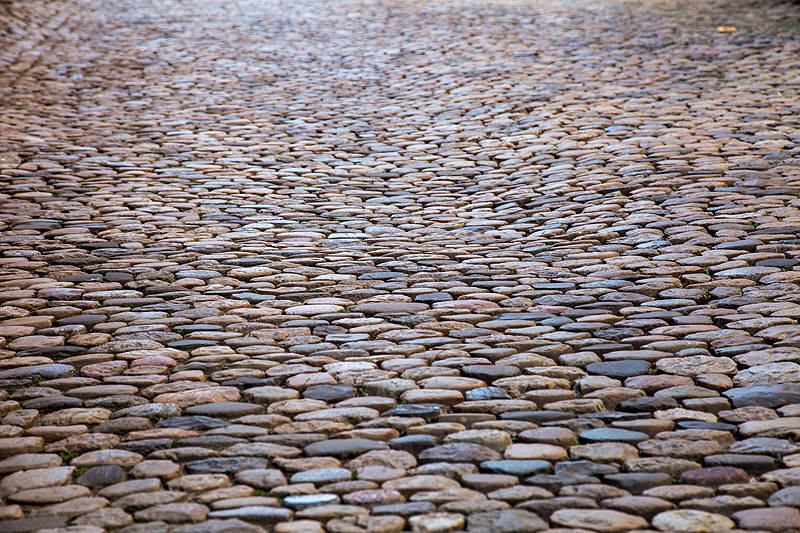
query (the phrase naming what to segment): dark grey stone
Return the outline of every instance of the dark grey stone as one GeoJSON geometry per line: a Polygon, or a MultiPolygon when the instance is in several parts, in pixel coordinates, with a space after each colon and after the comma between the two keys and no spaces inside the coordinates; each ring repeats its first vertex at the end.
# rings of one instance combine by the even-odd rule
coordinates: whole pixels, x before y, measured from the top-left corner
{"type": "Polygon", "coordinates": [[[517,366],[491,365],[470,365],[462,368],[462,372],[464,376],[482,380],[487,383],[491,383],[498,379],[520,375],[522,372],[517,366]]]}
{"type": "Polygon", "coordinates": [[[77,484],[89,487],[102,487],[125,481],[125,473],[123,469],[116,465],[103,465],[92,467],[85,471],[76,481],[77,484]]]}
{"type": "Polygon", "coordinates": [[[750,475],[757,477],[763,474],[778,468],[775,460],[772,456],[766,455],[724,453],[726,454],[711,455],[704,457],[704,465],[711,467],[725,466],[741,468],[750,475]]]}
{"type": "Polygon", "coordinates": [[[268,459],[257,457],[227,457],[225,458],[210,458],[187,463],[184,468],[188,474],[200,474],[215,473],[234,474],[243,470],[266,469],[269,463],[268,459]]]}
{"type": "Polygon", "coordinates": [[[417,455],[426,449],[436,446],[438,443],[438,439],[431,435],[420,435],[409,435],[393,439],[389,441],[390,447],[395,450],[405,451],[414,455],[417,455]]]}
{"type": "Polygon", "coordinates": [[[543,473],[551,473],[553,466],[550,462],[542,460],[505,460],[485,461],[480,464],[481,469],[497,474],[503,474],[512,475],[520,477],[543,473]]]}
{"type": "MultiPolygon", "coordinates": [[[[353,387],[345,385],[318,385],[307,388],[302,394],[303,398],[332,402],[336,402],[355,397],[357,390],[353,387]]],[[[315,355],[319,355],[318,351],[315,355]]]]}
{"type": "Polygon", "coordinates": [[[69,408],[81,407],[83,403],[80,399],[67,396],[51,396],[47,397],[34,398],[23,403],[22,407],[26,409],[34,409],[46,411],[51,410],[59,410],[69,408]]]}
{"type": "Polygon", "coordinates": [[[443,405],[437,404],[403,404],[395,407],[384,413],[383,416],[417,417],[422,418],[429,422],[435,421],[439,416],[447,411],[443,405]]]}
{"type": "Polygon", "coordinates": [[[503,420],[520,420],[534,423],[540,425],[550,422],[560,421],[575,418],[575,414],[558,411],[550,411],[545,410],[541,411],[517,411],[502,413],[499,417],[503,420]]]}
{"type": "Polygon", "coordinates": [[[604,482],[630,492],[634,495],[640,495],[646,490],[657,486],[668,485],[673,482],[672,476],[666,473],[622,473],[608,475],[604,477],[604,482]]]}
{"type": "Polygon", "coordinates": [[[40,378],[46,380],[56,379],[70,377],[75,371],[74,367],[64,364],[53,363],[41,365],[19,367],[3,371],[0,371],[0,379],[40,378]]]}
{"type": "Polygon", "coordinates": [[[61,528],[66,526],[66,518],[60,517],[36,517],[32,518],[25,518],[13,520],[5,520],[0,523],[0,530],[4,533],[27,533],[36,531],[42,529],[61,528]]]}
{"type": "Polygon", "coordinates": [[[186,416],[167,418],[162,420],[155,425],[155,428],[178,428],[188,430],[208,430],[228,426],[229,423],[219,419],[206,416],[186,416]]]}
{"type": "Polygon", "coordinates": [[[736,388],[723,392],[723,396],[727,397],[733,404],[736,408],[748,406],[761,406],[769,408],[774,408],[789,404],[800,403],[800,384],[792,383],[764,386],[755,386],[736,388]]]}
{"type": "Polygon", "coordinates": [[[510,399],[510,397],[504,389],[497,387],[480,387],[466,392],[465,397],[467,401],[491,400],[498,399],[510,399]]]}
{"type": "Polygon", "coordinates": [[[376,506],[371,509],[371,514],[378,516],[383,515],[398,515],[404,518],[407,518],[411,516],[430,513],[434,512],[436,508],[435,505],[429,502],[411,502],[399,504],[383,505],[376,506]]]}
{"type": "Polygon", "coordinates": [[[619,473],[619,469],[615,465],[597,463],[590,461],[563,461],[555,464],[555,474],[562,475],[577,475],[586,476],[609,475],[619,473]]]}
{"type": "Polygon", "coordinates": [[[617,379],[623,380],[629,377],[646,374],[650,371],[651,366],[648,361],[640,360],[628,360],[624,361],[612,361],[596,363],[592,363],[586,366],[585,370],[591,374],[595,374],[617,379]]]}

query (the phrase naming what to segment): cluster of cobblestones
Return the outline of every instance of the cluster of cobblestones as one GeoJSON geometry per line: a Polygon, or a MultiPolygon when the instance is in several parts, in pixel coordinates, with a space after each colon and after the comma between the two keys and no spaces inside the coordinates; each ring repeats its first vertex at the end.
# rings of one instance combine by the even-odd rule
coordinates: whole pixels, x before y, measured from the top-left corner
{"type": "Polygon", "coordinates": [[[0,533],[450,533],[798,532],[800,527],[800,147],[800,14],[792,3],[698,1],[372,0],[37,0],[0,3],[0,289],[0,533]]]}

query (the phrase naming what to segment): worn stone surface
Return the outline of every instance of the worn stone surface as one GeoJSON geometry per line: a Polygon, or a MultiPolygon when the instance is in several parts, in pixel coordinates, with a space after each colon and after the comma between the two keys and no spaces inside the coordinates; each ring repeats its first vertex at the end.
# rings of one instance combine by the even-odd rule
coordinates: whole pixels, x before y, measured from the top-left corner
{"type": "Polygon", "coordinates": [[[646,527],[648,522],[640,517],[617,511],[611,510],[562,509],[553,513],[550,518],[553,523],[560,526],[583,529],[589,529],[602,532],[624,531],[646,527]]]}
{"type": "Polygon", "coordinates": [[[661,513],[652,519],[652,523],[655,528],[661,531],[670,531],[690,533],[715,533],[729,530],[734,528],[735,524],[733,520],[722,515],[699,510],[676,510],[661,513]]]}
{"type": "Polygon", "coordinates": [[[797,13],[792,2],[619,2],[600,0],[561,2],[238,0],[207,2],[124,0],[0,0],[0,440],[0,530],[88,533],[307,533],[491,531],[665,531],[788,530],[800,520],[800,324],[800,88],[797,13]]]}

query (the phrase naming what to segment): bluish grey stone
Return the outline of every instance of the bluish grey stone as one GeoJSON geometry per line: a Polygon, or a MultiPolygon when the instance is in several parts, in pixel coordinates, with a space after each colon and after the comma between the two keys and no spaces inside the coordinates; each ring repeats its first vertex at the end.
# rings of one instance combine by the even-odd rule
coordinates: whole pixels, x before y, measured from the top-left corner
{"type": "Polygon", "coordinates": [[[74,367],[64,364],[52,363],[49,364],[19,367],[0,372],[0,379],[14,379],[38,377],[45,380],[49,380],[63,378],[71,376],[75,371],[74,367]]]}
{"type": "Polygon", "coordinates": [[[640,432],[614,428],[599,428],[582,432],[579,436],[580,441],[586,443],[615,442],[620,442],[634,445],[649,438],[647,434],[640,432]]]}
{"type": "Polygon", "coordinates": [[[800,507],[800,486],[792,486],[780,490],[772,494],[767,502],[770,507],[800,507]]]}
{"type": "Polygon", "coordinates": [[[733,404],[735,408],[750,406],[760,406],[770,408],[780,407],[789,404],[800,403],[800,384],[792,383],[767,386],[755,386],[736,388],[723,392],[723,396],[727,397],[733,404]]]}
{"type": "Polygon", "coordinates": [[[183,270],[175,273],[176,279],[193,278],[202,279],[204,280],[216,278],[221,276],[220,272],[215,271],[211,270],[183,270]]]}
{"type": "Polygon", "coordinates": [[[800,446],[792,443],[789,440],[765,437],[756,437],[743,440],[735,443],[728,447],[727,453],[745,454],[766,455],[778,457],[800,453],[800,446]]]}

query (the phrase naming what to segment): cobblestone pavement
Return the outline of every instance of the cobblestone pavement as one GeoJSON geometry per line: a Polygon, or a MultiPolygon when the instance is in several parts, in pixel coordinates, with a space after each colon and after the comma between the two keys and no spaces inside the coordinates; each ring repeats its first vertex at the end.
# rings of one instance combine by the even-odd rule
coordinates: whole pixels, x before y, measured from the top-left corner
{"type": "Polygon", "coordinates": [[[800,181],[800,11],[792,3],[672,1],[396,0],[36,0],[0,4],[0,369],[0,529],[4,533],[317,533],[396,532],[563,533],[798,531],[800,519],[800,181]]]}

